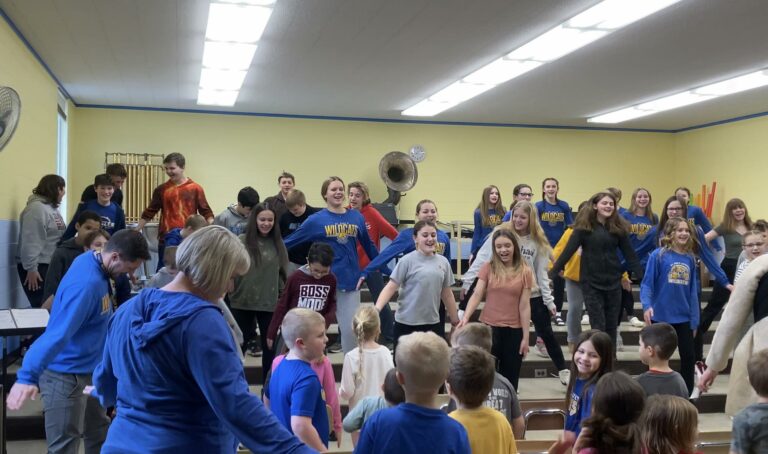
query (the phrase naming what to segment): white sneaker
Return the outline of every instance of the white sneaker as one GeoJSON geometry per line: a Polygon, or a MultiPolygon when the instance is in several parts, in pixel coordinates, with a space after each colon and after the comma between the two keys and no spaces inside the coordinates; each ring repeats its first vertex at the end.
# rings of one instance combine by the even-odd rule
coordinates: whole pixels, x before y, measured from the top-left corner
{"type": "Polygon", "coordinates": [[[637,318],[638,317],[631,317],[629,320],[629,324],[634,327],[639,328],[641,328],[645,326],[645,323],[637,318]]]}
{"type": "Polygon", "coordinates": [[[535,346],[535,350],[538,356],[545,358],[549,358],[549,355],[546,348],[545,344],[541,341],[537,341],[535,346]]]}
{"type": "Polygon", "coordinates": [[[581,321],[581,325],[585,325],[589,326],[590,325],[589,316],[588,314],[584,314],[582,317],[581,321]]]}
{"type": "Polygon", "coordinates": [[[570,381],[570,370],[566,369],[564,369],[559,371],[558,375],[561,382],[564,386],[568,386],[568,385],[570,381]]]}

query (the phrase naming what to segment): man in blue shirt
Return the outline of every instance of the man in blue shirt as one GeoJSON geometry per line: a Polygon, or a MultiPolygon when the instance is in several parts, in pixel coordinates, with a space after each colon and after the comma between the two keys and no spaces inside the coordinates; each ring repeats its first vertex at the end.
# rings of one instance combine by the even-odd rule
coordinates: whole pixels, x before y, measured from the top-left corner
{"type": "Polygon", "coordinates": [[[107,331],[108,322],[113,312],[110,280],[123,273],[131,273],[150,257],[146,240],[138,231],[122,230],[114,235],[101,252],[84,253],[76,258],[59,285],[46,331],[30,348],[17,375],[17,380],[8,394],[7,405],[10,410],[19,410],[27,399],[36,397],[39,390],[43,402],[48,453],[77,453],[81,434],[85,440],[85,454],[98,453],[105,439],[109,421],[105,411],[96,400],[83,394],[83,389],[91,384],[93,372],[100,361],[107,331]]]}

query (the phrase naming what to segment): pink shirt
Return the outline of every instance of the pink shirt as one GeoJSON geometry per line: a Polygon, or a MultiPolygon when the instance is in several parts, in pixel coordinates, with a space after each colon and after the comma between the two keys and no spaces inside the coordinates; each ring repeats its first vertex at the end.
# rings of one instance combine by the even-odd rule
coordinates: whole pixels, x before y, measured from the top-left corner
{"type": "Polygon", "coordinates": [[[477,278],[486,282],[486,288],[485,305],[480,316],[480,321],[491,326],[521,328],[519,305],[521,296],[524,289],[531,289],[532,283],[532,274],[530,268],[526,266],[518,275],[500,284],[490,277],[490,261],[482,266],[477,278]]]}
{"type": "MultiPolygon", "coordinates": [[[[342,420],[339,401],[336,388],[334,374],[331,362],[327,356],[323,356],[322,360],[318,361],[314,361],[309,364],[318,376],[325,395],[326,402],[331,408],[333,415],[333,427],[335,432],[340,432],[342,429],[342,420]]],[[[285,355],[280,355],[275,357],[272,364],[271,370],[273,373],[277,366],[285,357],[285,355]]]]}

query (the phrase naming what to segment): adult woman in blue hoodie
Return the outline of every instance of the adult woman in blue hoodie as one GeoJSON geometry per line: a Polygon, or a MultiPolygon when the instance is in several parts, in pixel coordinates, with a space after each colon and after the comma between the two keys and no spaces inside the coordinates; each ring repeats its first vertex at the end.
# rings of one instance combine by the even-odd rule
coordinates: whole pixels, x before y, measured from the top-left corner
{"type": "Polygon", "coordinates": [[[238,440],[254,452],[289,453],[314,452],[289,433],[249,390],[235,344],[225,320],[215,302],[224,295],[233,278],[246,272],[250,263],[249,254],[236,236],[222,226],[209,226],[195,232],[180,245],[177,254],[178,273],[172,282],[162,289],[146,289],[122,306],[110,322],[101,364],[94,373],[94,394],[104,407],[117,406],[117,415],[110,428],[101,453],[156,453],[177,452],[200,453],[235,453],[238,440]]]}

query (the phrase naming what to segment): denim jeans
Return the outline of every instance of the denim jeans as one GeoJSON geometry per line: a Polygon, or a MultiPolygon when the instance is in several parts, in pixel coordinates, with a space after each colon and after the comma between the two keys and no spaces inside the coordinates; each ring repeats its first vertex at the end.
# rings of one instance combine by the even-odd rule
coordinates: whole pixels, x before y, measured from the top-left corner
{"type": "Polygon", "coordinates": [[[582,292],[580,283],[566,278],[565,281],[565,290],[567,297],[568,305],[568,311],[566,315],[567,335],[567,343],[576,343],[581,332],[581,321],[583,313],[584,298],[582,292]]]}
{"type": "Polygon", "coordinates": [[[345,354],[357,347],[357,338],[352,327],[352,323],[355,314],[360,305],[360,291],[355,290],[347,291],[337,289],[336,297],[337,301],[336,312],[336,317],[338,325],[339,333],[341,340],[342,349],[345,354]]]}
{"type": "Polygon", "coordinates": [[[105,440],[110,421],[105,409],[101,407],[97,399],[83,394],[83,389],[87,386],[92,384],[92,376],[88,374],[77,375],[71,374],[61,374],[46,369],[39,378],[39,385],[44,411],[46,437],[48,448],[48,453],[63,454],[77,454],[79,450],[80,438],[84,439],[85,454],[98,454],[105,440]]]}

